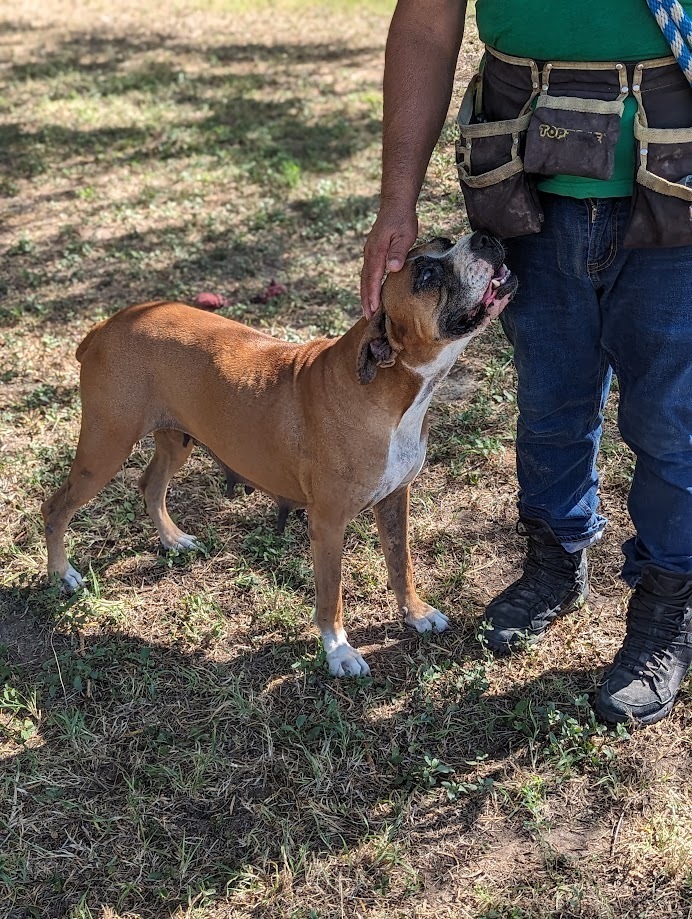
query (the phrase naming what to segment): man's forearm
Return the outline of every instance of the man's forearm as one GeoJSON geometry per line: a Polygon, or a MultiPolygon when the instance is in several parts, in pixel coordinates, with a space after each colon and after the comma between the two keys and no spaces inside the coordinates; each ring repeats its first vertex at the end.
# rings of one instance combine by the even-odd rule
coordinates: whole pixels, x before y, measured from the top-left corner
{"type": "Polygon", "coordinates": [[[382,281],[387,271],[399,271],[404,264],[407,253],[415,242],[418,230],[416,203],[432,151],[437,141],[447,113],[465,18],[466,0],[399,0],[391,23],[385,58],[382,186],[380,208],[365,245],[363,269],[361,275],[361,301],[365,317],[371,318],[381,305],[380,293],[382,281]]]}
{"type": "Polygon", "coordinates": [[[466,0],[399,0],[390,28],[385,57],[383,143],[382,199],[414,207],[423,182],[429,160],[444,123],[450,100],[456,63],[463,34],[466,0]]]}

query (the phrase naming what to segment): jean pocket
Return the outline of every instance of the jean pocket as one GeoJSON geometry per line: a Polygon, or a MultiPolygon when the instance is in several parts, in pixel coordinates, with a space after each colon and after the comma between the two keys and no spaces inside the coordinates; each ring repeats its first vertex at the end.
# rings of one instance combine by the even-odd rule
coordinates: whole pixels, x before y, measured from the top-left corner
{"type": "Polygon", "coordinates": [[[474,110],[473,100],[478,98],[478,74],[471,82],[464,97],[457,121],[460,135],[456,145],[456,165],[470,225],[473,230],[486,230],[500,237],[514,237],[540,232],[544,217],[534,181],[525,173],[522,152],[531,116],[530,112],[511,119],[496,121],[487,121],[482,113],[474,110]]]}
{"type": "Polygon", "coordinates": [[[639,147],[639,162],[633,196],[631,215],[624,242],[627,248],[672,247],[692,245],[692,128],[657,129],[643,126],[639,114],[635,119],[635,134],[639,147]]]}
{"type": "Polygon", "coordinates": [[[621,118],[624,108],[623,100],[605,100],[564,96],[553,96],[543,93],[538,98],[527,135],[524,163],[527,172],[543,176],[565,174],[606,180],[612,177],[614,166],[614,152],[620,133],[621,118]]]}

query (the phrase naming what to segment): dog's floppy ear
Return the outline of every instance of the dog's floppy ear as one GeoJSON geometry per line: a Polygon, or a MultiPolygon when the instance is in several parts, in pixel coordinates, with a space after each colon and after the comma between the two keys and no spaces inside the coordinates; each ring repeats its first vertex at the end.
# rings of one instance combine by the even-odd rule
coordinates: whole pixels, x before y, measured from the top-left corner
{"type": "Polygon", "coordinates": [[[381,307],[373,316],[366,327],[360,343],[357,359],[357,374],[360,383],[365,385],[373,381],[379,367],[392,367],[396,360],[396,354],[392,348],[387,336],[384,313],[381,307]]]}

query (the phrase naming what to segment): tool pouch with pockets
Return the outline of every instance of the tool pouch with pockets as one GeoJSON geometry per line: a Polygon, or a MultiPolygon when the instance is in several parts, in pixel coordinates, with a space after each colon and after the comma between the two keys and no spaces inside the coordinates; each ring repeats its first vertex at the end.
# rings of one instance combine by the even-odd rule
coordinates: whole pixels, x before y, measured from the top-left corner
{"type": "Polygon", "coordinates": [[[458,115],[459,139],[456,146],[456,165],[470,225],[475,230],[485,230],[501,237],[513,237],[539,232],[542,226],[543,214],[533,179],[526,175],[522,155],[527,130],[531,116],[530,108],[526,101],[530,96],[530,85],[521,102],[514,101],[513,95],[487,91],[487,72],[475,75],[466,92],[458,115]],[[496,99],[500,106],[492,104],[496,99]]]}
{"type": "Polygon", "coordinates": [[[630,220],[624,242],[627,248],[674,247],[692,245],[692,91],[681,72],[677,73],[675,67],[656,67],[654,61],[636,65],[632,90],[638,102],[638,111],[635,117],[635,137],[637,142],[638,160],[630,220]]]}
{"type": "Polygon", "coordinates": [[[620,135],[620,128],[627,88],[627,76],[623,65],[612,63],[577,65],[566,63],[549,63],[543,68],[541,93],[538,97],[526,140],[525,165],[526,171],[543,177],[563,174],[605,180],[611,178],[614,170],[615,147],[620,135]]]}

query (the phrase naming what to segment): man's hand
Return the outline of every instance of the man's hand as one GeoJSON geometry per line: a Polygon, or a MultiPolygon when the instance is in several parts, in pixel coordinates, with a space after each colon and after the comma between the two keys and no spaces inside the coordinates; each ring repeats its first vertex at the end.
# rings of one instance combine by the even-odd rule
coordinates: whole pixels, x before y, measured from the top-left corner
{"type": "Polygon", "coordinates": [[[363,313],[369,320],[379,307],[381,285],[386,272],[400,270],[403,266],[407,253],[416,241],[418,230],[418,224],[415,209],[383,201],[376,220],[369,234],[364,251],[364,261],[361,276],[361,300],[363,313]]]}

